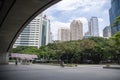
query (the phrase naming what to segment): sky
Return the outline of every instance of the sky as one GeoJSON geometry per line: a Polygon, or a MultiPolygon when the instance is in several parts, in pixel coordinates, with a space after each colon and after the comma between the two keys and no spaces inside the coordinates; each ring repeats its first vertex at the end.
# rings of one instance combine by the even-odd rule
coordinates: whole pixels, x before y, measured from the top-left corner
{"type": "Polygon", "coordinates": [[[70,23],[74,20],[81,20],[81,21],[83,24],[83,34],[88,31],[88,22],[90,18],[94,16],[97,17],[98,17],[99,29],[99,35],[102,36],[103,30],[105,26],[109,26],[109,10],[111,6],[110,4],[110,0],[63,0],[54,5],[49,8],[42,13],[46,14],[49,19],[50,19],[51,23],[51,32],[53,33],[54,39],[55,40],[57,40],[58,33],[58,29],[62,27],[66,28],[70,28],[70,23]]]}

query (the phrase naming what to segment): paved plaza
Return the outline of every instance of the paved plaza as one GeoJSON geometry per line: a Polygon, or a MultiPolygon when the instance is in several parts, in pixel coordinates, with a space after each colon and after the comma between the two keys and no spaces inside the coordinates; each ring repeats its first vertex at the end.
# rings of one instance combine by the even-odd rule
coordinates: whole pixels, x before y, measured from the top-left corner
{"type": "Polygon", "coordinates": [[[76,67],[67,67],[63,68],[59,66],[41,65],[43,64],[36,65],[38,64],[24,65],[17,65],[17,66],[13,64],[9,64],[11,65],[6,65],[6,66],[4,65],[0,66],[0,80],[120,80],[120,69],[103,69],[103,65],[83,65],[76,67]]]}

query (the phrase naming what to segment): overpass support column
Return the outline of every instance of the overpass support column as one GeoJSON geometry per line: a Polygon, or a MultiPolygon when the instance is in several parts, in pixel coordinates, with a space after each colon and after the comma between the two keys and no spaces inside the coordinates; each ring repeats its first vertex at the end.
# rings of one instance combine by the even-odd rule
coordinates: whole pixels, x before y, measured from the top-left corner
{"type": "Polygon", "coordinates": [[[0,65],[3,65],[8,64],[9,59],[8,55],[10,54],[6,53],[0,53],[0,65]]]}

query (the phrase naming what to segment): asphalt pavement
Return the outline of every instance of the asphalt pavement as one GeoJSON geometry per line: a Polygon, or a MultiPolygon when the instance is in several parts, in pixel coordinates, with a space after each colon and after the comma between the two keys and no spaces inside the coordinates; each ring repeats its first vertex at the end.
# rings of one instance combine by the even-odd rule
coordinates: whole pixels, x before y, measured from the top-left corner
{"type": "Polygon", "coordinates": [[[103,65],[87,65],[75,67],[64,67],[64,68],[59,66],[43,65],[41,64],[37,65],[39,64],[23,65],[17,65],[17,66],[13,64],[9,64],[11,65],[4,65],[0,66],[0,80],[120,80],[120,69],[105,69],[104,70],[103,65]]]}

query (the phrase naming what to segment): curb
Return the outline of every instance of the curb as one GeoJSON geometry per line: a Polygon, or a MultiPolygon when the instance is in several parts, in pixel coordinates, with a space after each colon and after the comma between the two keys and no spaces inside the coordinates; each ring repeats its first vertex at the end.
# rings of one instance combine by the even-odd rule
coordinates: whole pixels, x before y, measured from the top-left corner
{"type": "Polygon", "coordinates": [[[120,69],[120,67],[104,67],[102,68],[109,69],[120,69]]]}

